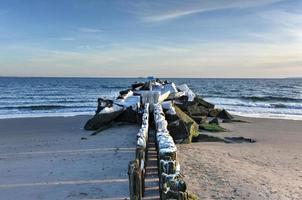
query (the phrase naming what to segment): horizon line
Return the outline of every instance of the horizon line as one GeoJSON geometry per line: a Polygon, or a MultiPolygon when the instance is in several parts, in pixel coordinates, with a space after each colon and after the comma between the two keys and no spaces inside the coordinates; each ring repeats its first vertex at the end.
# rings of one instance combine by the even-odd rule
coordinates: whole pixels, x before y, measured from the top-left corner
{"type": "Polygon", "coordinates": [[[145,79],[149,77],[152,77],[162,79],[302,79],[302,77],[258,77],[166,77],[146,76],[24,76],[14,75],[10,76],[3,75],[5,76],[0,75],[0,78],[84,78],[88,79],[105,78],[124,78],[141,79],[145,79]]]}

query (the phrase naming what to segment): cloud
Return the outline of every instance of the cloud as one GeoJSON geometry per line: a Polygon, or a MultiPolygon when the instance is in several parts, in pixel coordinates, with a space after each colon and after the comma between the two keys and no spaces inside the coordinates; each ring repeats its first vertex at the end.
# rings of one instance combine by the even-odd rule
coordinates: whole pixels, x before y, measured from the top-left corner
{"type": "Polygon", "coordinates": [[[81,27],[83,28],[79,28],[79,31],[86,33],[100,33],[105,31],[101,29],[91,28],[81,27]]]}
{"type": "Polygon", "coordinates": [[[62,38],[61,39],[61,40],[66,41],[74,41],[76,39],[72,37],[64,37],[62,38]]]}
{"type": "Polygon", "coordinates": [[[165,6],[160,6],[157,4],[153,5],[149,4],[150,8],[146,10],[146,5],[144,4],[143,12],[150,10],[150,11],[157,12],[157,14],[151,14],[143,16],[143,20],[147,22],[162,22],[179,18],[200,13],[208,12],[213,11],[225,9],[238,8],[246,8],[258,6],[261,6],[278,2],[283,0],[233,0],[229,1],[225,0],[219,0],[211,1],[213,0],[200,1],[196,1],[182,1],[185,3],[178,3],[171,6],[171,4],[162,4],[165,6]]]}
{"type": "Polygon", "coordinates": [[[9,60],[0,58],[0,66],[10,66],[10,69],[2,69],[1,74],[16,73],[21,73],[26,66],[26,73],[32,72],[36,75],[43,75],[66,76],[134,76],[151,75],[167,77],[262,77],[302,75],[302,70],[298,66],[301,60],[302,47],[298,44],[288,44],[284,43],[274,44],[252,43],[235,43],[226,42],[224,43],[209,43],[164,45],[125,45],[114,48],[104,50],[92,49],[84,51],[57,51],[46,49],[37,49],[24,47],[15,49],[6,49],[6,51],[19,52],[20,55],[25,55],[25,59],[9,60]],[[15,68],[15,72],[11,71],[15,68]]]}

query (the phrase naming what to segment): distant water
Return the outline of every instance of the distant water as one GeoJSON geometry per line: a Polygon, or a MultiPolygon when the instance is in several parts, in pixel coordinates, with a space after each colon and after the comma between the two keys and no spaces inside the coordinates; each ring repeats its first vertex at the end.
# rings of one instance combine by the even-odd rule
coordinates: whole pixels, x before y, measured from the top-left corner
{"type": "MultiPolygon", "coordinates": [[[[0,77],[0,118],[38,117],[43,116],[69,116],[85,114],[94,114],[97,105],[96,101],[98,97],[104,96],[109,98],[117,96],[119,91],[125,89],[136,81],[144,81],[147,79],[123,78],[10,78],[0,77]]],[[[220,108],[224,108],[228,110],[232,113],[246,116],[275,118],[298,119],[302,120],[302,79],[168,79],[178,84],[187,83],[192,90],[220,108]]]]}

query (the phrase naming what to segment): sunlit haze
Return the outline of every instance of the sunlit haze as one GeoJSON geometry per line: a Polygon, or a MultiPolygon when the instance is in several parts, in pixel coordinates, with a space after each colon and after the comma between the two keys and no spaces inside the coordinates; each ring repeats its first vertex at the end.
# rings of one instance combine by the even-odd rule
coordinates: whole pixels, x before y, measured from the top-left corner
{"type": "Polygon", "coordinates": [[[152,75],[162,77],[302,77],[302,0],[196,0],[185,1],[165,0],[120,1],[82,0],[54,0],[50,1],[40,0],[0,1],[0,76],[40,76],[131,77],[152,75]]]}

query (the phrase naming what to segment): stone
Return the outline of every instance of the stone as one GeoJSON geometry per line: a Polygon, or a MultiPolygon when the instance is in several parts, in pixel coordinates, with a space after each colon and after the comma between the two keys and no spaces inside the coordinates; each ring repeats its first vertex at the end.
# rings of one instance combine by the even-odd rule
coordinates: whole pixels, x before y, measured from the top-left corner
{"type": "Polygon", "coordinates": [[[187,108],[187,111],[190,116],[207,116],[209,111],[208,110],[208,109],[195,103],[191,105],[190,104],[187,108]]]}
{"type": "Polygon", "coordinates": [[[123,90],[119,92],[120,95],[116,98],[118,99],[123,99],[127,96],[129,92],[133,92],[132,91],[131,89],[125,89],[127,90],[123,90]]]}
{"type": "Polygon", "coordinates": [[[216,118],[212,119],[209,123],[210,124],[214,124],[219,125],[219,122],[218,118],[216,118]]]}
{"type": "Polygon", "coordinates": [[[96,113],[97,114],[103,110],[104,108],[108,107],[112,107],[113,105],[113,101],[111,100],[100,98],[99,97],[97,101],[98,103],[96,113]]]}
{"type": "Polygon", "coordinates": [[[221,110],[219,109],[217,109],[213,108],[215,109],[210,109],[208,113],[208,117],[217,117],[217,116],[221,110]]]}
{"type": "Polygon", "coordinates": [[[231,119],[225,119],[221,122],[226,123],[232,123],[234,121],[231,119]]]}
{"type": "Polygon", "coordinates": [[[120,122],[133,123],[137,123],[138,121],[138,112],[133,110],[132,106],[131,106],[127,108],[113,121],[120,122]]]}
{"type": "Polygon", "coordinates": [[[192,119],[198,124],[200,124],[206,122],[207,118],[206,116],[191,116],[192,119]]]}
{"type": "Polygon", "coordinates": [[[223,109],[222,112],[221,110],[217,116],[218,118],[225,119],[231,119],[229,120],[233,119],[233,116],[227,112],[227,111],[223,109]]]}
{"type": "Polygon", "coordinates": [[[168,127],[170,134],[173,138],[176,143],[191,143],[193,137],[198,136],[198,124],[190,117],[179,108],[176,105],[175,108],[176,114],[179,119],[179,120],[176,121],[169,124],[168,127]]]}
{"type": "Polygon", "coordinates": [[[216,137],[211,135],[205,134],[199,134],[197,137],[193,138],[192,142],[224,142],[224,139],[220,137],[216,137]]]}
{"type": "Polygon", "coordinates": [[[208,109],[214,109],[215,105],[208,102],[202,99],[202,97],[198,96],[197,95],[194,99],[194,102],[198,104],[200,106],[202,106],[208,109]]]}
{"type": "Polygon", "coordinates": [[[97,130],[104,126],[108,125],[110,123],[116,118],[124,111],[122,110],[118,110],[114,112],[104,113],[100,113],[95,115],[90,119],[87,122],[84,127],[85,130],[97,130]]]}
{"type": "Polygon", "coordinates": [[[135,83],[131,85],[132,89],[132,90],[136,90],[141,88],[146,84],[144,83],[135,83]]]}

